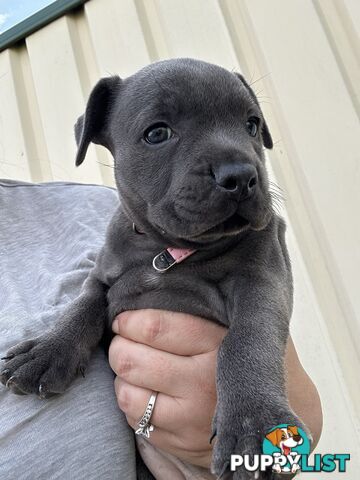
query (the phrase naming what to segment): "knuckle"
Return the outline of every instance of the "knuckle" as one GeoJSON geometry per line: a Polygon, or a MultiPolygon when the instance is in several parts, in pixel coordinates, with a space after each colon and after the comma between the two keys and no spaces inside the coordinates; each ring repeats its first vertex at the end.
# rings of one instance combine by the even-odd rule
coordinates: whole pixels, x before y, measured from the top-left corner
{"type": "Polygon", "coordinates": [[[128,412],[131,405],[132,404],[130,390],[127,385],[122,382],[120,382],[117,389],[117,402],[119,407],[125,414],[128,412]]]}
{"type": "Polygon", "coordinates": [[[163,327],[163,323],[161,315],[158,313],[156,313],[148,317],[144,325],[144,331],[143,329],[144,339],[146,343],[151,344],[155,342],[162,333],[163,327]]]}
{"type": "Polygon", "coordinates": [[[120,336],[116,336],[111,343],[109,349],[109,362],[112,369],[118,376],[125,378],[133,366],[133,362],[128,354],[123,350],[127,347],[124,344],[123,340],[120,336]]]}
{"type": "Polygon", "coordinates": [[[118,346],[119,348],[118,341],[118,336],[115,336],[112,341],[110,345],[108,355],[111,368],[115,371],[115,363],[118,351],[118,346]]]}
{"type": "Polygon", "coordinates": [[[131,316],[131,312],[130,312],[124,311],[126,312],[123,312],[116,317],[116,321],[118,322],[119,332],[120,334],[124,334],[126,331],[128,327],[130,318],[131,316]]]}
{"type": "Polygon", "coordinates": [[[109,360],[110,366],[115,373],[120,377],[126,377],[133,366],[133,363],[130,357],[123,350],[120,345],[119,346],[120,341],[116,341],[116,337],[112,342],[109,349],[109,360]]]}
{"type": "Polygon", "coordinates": [[[121,354],[118,354],[115,366],[115,373],[119,376],[123,378],[127,378],[129,373],[133,366],[133,363],[129,357],[127,356],[122,352],[121,354]]]}

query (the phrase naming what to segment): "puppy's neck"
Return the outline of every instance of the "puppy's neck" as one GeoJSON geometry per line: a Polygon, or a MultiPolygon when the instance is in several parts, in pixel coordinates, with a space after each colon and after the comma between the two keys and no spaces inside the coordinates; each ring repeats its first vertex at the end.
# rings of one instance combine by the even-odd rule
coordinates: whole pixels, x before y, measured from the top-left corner
{"type": "Polygon", "coordinates": [[[241,242],[246,236],[257,233],[252,231],[243,232],[235,236],[228,237],[224,237],[211,244],[198,244],[182,239],[172,239],[165,231],[161,232],[153,227],[144,225],[138,226],[124,209],[120,207],[121,215],[121,221],[118,226],[121,231],[119,234],[123,237],[125,236],[130,242],[134,242],[138,248],[148,251],[150,250],[153,256],[153,265],[155,270],[164,271],[183,261],[192,263],[209,259],[224,253],[241,242]],[[154,264],[160,268],[155,268],[154,264]]]}

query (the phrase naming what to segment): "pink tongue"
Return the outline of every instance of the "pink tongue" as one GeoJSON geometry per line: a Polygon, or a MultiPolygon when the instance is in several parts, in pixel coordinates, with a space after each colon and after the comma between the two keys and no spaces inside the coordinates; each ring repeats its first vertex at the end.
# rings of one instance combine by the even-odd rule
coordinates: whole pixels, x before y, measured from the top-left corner
{"type": "Polygon", "coordinates": [[[283,447],[284,451],[284,453],[286,456],[289,455],[291,450],[290,447],[288,447],[284,445],[283,447]]]}

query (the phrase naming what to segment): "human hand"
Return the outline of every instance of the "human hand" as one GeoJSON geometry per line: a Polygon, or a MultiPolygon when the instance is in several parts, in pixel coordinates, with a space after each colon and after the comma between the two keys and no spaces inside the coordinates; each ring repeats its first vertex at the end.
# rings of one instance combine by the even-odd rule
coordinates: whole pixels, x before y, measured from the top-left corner
{"type": "Polygon", "coordinates": [[[207,320],[187,314],[148,309],[124,312],[117,316],[113,324],[113,331],[117,334],[112,341],[109,352],[110,365],[117,376],[115,380],[115,390],[119,406],[125,414],[130,426],[135,429],[144,412],[148,401],[153,391],[159,391],[151,420],[155,428],[148,441],[156,447],[168,452],[185,461],[208,469],[211,462],[212,447],[209,443],[211,432],[211,423],[214,413],[216,402],[215,374],[217,350],[228,329],[207,320]]]}

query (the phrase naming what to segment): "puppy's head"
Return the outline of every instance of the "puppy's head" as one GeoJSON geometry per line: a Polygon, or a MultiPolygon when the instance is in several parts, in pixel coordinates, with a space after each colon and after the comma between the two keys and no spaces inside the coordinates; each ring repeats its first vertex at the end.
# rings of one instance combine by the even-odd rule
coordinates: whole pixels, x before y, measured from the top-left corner
{"type": "Polygon", "coordinates": [[[286,428],[278,428],[270,432],[266,437],[274,446],[278,446],[280,448],[284,451],[290,452],[292,447],[294,447],[303,443],[303,439],[298,430],[298,426],[290,426],[290,425],[286,428]]]}
{"type": "Polygon", "coordinates": [[[100,80],[91,93],[84,116],[80,117],[75,127],[78,149],[76,165],[81,165],[90,142],[101,144],[109,149],[114,158],[116,184],[125,210],[131,219],[140,229],[166,239],[174,245],[207,245],[249,229],[260,230],[268,224],[272,211],[264,160],[263,147],[272,148],[272,139],[255,95],[242,76],[211,64],[191,59],[176,59],[151,64],[132,76],[123,80],[115,76],[100,80]]]}

